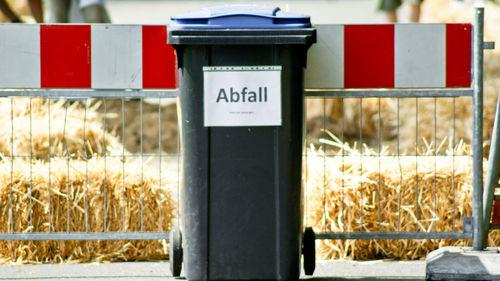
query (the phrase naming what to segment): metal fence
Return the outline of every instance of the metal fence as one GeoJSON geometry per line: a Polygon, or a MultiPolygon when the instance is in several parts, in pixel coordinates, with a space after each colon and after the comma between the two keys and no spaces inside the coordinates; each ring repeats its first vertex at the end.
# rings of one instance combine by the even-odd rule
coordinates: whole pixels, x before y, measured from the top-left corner
{"type": "MultiPolygon", "coordinates": [[[[318,239],[469,239],[473,238],[470,215],[458,215],[458,209],[469,203],[458,200],[455,193],[458,182],[455,175],[463,163],[472,164],[472,154],[462,146],[461,135],[457,136],[457,99],[461,110],[465,102],[470,107],[472,90],[443,91],[439,90],[417,91],[396,91],[308,92],[309,107],[319,107],[320,117],[309,113],[307,146],[317,148],[320,152],[305,151],[306,166],[305,183],[306,196],[320,202],[306,201],[306,225],[314,225],[318,239]],[[410,213],[413,224],[404,226],[402,215],[410,213]],[[452,217],[439,216],[438,209],[452,207],[448,212],[440,212],[452,217]],[[439,116],[438,111],[444,112],[444,108],[452,110],[447,116],[439,116]],[[446,176],[447,189],[438,188],[446,176]],[[319,212],[322,216],[314,221],[312,211],[319,212]],[[315,175],[311,175],[310,169],[320,169],[315,175]],[[444,167],[450,175],[438,171],[444,167]],[[438,225],[440,221],[447,221],[447,225],[438,225]],[[425,218],[424,209],[431,212],[425,218]],[[334,194],[328,194],[331,189],[337,190],[334,194]],[[412,175],[408,175],[408,168],[412,169],[412,175]],[[448,201],[437,200],[444,196],[448,201]],[[412,201],[403,197],[405,193],[412,201]],[[393,174],[389,180],[387,173],[393,174]],[[419,202],[427,198],[426,203],[419,202]]],[[[473,117],[458,111],[461,126],[473,117]]],[[[472,182],[463,182],[463,175],[460,184],[471,186],[472,182]]]]}
{"type": "MultiPolygon", "coordinates": [[[[9,219],[8,230],[0,234],[0,240],[150,240],[168,239],[168,226],[162,220],[161,206],[145,220],[145,197],[152,196],[161,203],[162,193],[144,195],[144,177],[153,174],[158,180],[156,188],[168,187],[174,197],[174,201],[179,202],[180,176],[179,172],[180,156],[179,137],[176,129],[167,133],[164,118],[169,117],[169,125],[177,126],[175,101],[177,93],[172,91],[138,91],[36,90],[31,91],[4,91],[3,105],[5,126],[4,139],[10,139],[10,145],[2,156],[10,165],[6,181],[9,196],[8,213],[9,219]],[[107,201],[107,192],[125,192],[125,178],[129,162],[135,163],[136,174],[140,176],[139,197],[129,204],[137,204],[139,212],[134,219],[140,222],[135,228],[127,226],[131,216],[126,208],[112,205],[126,206],[124,196],[120,199],[124,202],[107,201]],[[102,209],[100,229],[96,229],[89,221],[96,211],[90,206],[88,170],[90,165],[97,165],[92,159],[103,163],[99,175],[102,180],[101,190],[103,197],[98,207],[102,209]],[[29,219],[21,218],[15,205],[17,173],[16,166],[22,166],[25,160],[29,163],[25,181],[28,185],[29,219]],[[36,204],[40,204],[34,191],[37,187],[33,168],[38,161],[47,166],[48,199],[46,213],[37,213],[36,204]],[[75,198],[67,195],[73,193],[74,184],[70,178],[78,167],[83,168],[85,177],[79,186],[85,193],[79,204],[75,198]],[[97,136],[99,151],[91,151],[88,144],[91,140],[86,133],[96,120],[100,123],[101,137],[97,136]],[[47,154],[37,150],[34,130],[47,133],[47,154]],[[72,151],[69,141],[72,128],[80,129],[82,133],[77,143],[81,146],[72,151]],[[55,169],[65,168],[66,181],[61,183],[51,177],[55,169]],[[24,140],[18,139],[20,130],[28,131],[24,152],[15,148],[24,140]],[[72,209],[79,209],[84,214],[79,226],[73,225],[79,218],[74,218],[72,209]],[[54,214],[56,208],[52,204],[66,204],[65,214],[54,214]],[[43,231],[33,222],[43,217],[48,227],[43,231]],[[116,136],[118,147],[106,148],[115,145],[107,140],[111,131],[116,136]],[[17,113],[16,103],[24,101],[27,112],[17,113]],[[118,169],[122,179],[109,179],[111,173],[118,169]],[[108,218],[109,209],[121,211],[112,219],[108,218]],[[43,117],[34,107],[39,105],[42,100],[43,117]],[[58,150],[53,150],[55,140],[61,142],[58,150]],[[84,165],[77,166],[72,161],[81,161],[84,165]],[[75,107],[80,115],[75,118],[75,107]],[[62,196],[64,201],[53,199],[62,196]],[[166,107],[165,102],[175,102],[166,107]],[[95,116],[88,116],[90,111],[95,116]],[[17,119],[23,114],[24,119],[17,119]]],[[[319,107],[320,116],[308,116],[306,127],[306,146],[324,147],[324,154],[313,154],[309,148],[305,150],[305,169],[313,161],[319,161],[320,187],[325,195],[329,187],[327,176],[333,162],[344,164],[351,160],[357,162],[361,167],[351,175],[363,178],[364,170],[374,170],[377,174],[377,222],[369,230],[365,227],[367,214],[360,207],[359,225],[354,227],[357,231],[347,231],[345,222],[341,231],[331,231],[324,216],[316,237],[320,239],[472,239],[472,231],[457,227],[458,219],[454,208],[465,202],[457,202],[454,191],[455,183],[454,174],[455,162],[471,161],[473,155],[460,153],[453,149],[451,155],[446,153],[438,137],[438,123],[443,122],[437,114],[437,99],[447,101],[452,107],[451,132],[445,146],[456,147],[459,143],[456,134],[456,99],[465,99],[470,103],[473,91],[469,89],[454,90],[386,91],[342,91],[318,92],[311,90],[306,91],[307,101],[313,100],[308,109],[319,107]],[[443,158],[451,159],[452,173],[453,215],[452,222],[447,231],[438,231],[435,223],[432,228],[425,229],[419,225],[418,195],[419,185],[417,176],[413,188],[416,194],[414,231],[403,231],[401,224],[401,192],[393,203],[398,205],[397,225],[393,225],[394,231],[383,231],[390,220],[381,213],[381,197],[380,192],[382,163],[389,159],[399,159],[412,158],[418,171],[419,158],[431,158],[434,165],[434,180],[433,197],[437,197],[436,162],[443,158]],[[415,104],[415,135],[410,140],[401,134],[401,107],[406,101],[415,104]],[[420,127],[418,105],[423,99],[433,107],[431,128],[425,123],[420,127]],[[388,125],[383,104],[387,101],[397,107],[388,109],[395,119],[388,125]],[[419,135],[421,129],[430,129],[432,138],[426,146],[419,135]],[[331,110],[338,110],[336,120],[331,119],[331,110]],[[377,163],[378,167],[363,167],[368,159],[370,164],[377,163]],[[387,135],[384,126],[390,126],[394,134],[387,135]],[[364,104],[370,104],[373,110],[367,113],[364,104]],[[404,149],[402,142],[413,143],[404,149]],[[431,152],[421,153],[421,148],[427,148],[431,152]],[[336,134],[337,143],[328,133],[336,134]],[[373,131],[366,134],[366,126],[373,131]],[[342,145],[351,145],[352,151],[342,145]]],[[[310,173],[304,173],[306,202],[305,207],[306,227],[312,222],[307,218],[312,199],[308,195],[314,187],[308,185],[310,173]]],[[[340,217],[346,221],[347,204],[343,195],[341,200],[340,217]]],[[[362,204],[364,195],[361,182],[358,204],[362,204]]],[[[429,208],[435,211],[440,207],[435,199],[429,208]]],[[[322,201],[324,212],[328,209],[325,197],[322,201]]],[[[345,192],[346,185],[335,186],[345,192]]],[[[178,207],[175,216],[180,217],[178,207]]],[[[347,181],[342,174],[342,182],[347,181]]]]}
{"type": "MultiPolygon", "coordinates": [[[[346,148],[342,147],[329,154],[325,145],[329,141],[323,141],[324,151],[322,156],[323,166],[323,211],[322,223],[315,222],[318,232],[317,239],[473,239],[473,249],[482,250],[487,231],[483,226],[483,141],[482,137],[483,127],[483,50],[493,48],[493,43],[483,41],[484,8],[476,8],[475,12],[472,50],[473,84],[471,88],[459,89],[387,89],[366,90],[362,89],[318,90],[306,90],[306,98],[324,98],[321,104],[323,117],[320,122],[323,132],[323,139],[330,139],[326,133],[329,121],[327,116],[333,111],[337,112],[336,129],[337,145],[357,142],[356,155],[359,165],[356,177],[363,178],[363,167],[364,160],[376,158],[368,164],[378,166],[378,179],[373,180],[376,189],[373,207],[379,210],[370,226],[366,226],[364,210],[366,203],[362,178],[359,184],[359,196],[354,200],[359,206],[360,211],[356,218],[357,230],[346,230],[343,226],[334,231],[327,221],[341,220],[337,224],[345,226],[344,222],[347,203],[344,197],[346,193],[345,176],[347,169],[343,164],[347,156],[346,148]],[[392,212],[397,214],[396,224],[384,231],[384,224],[391,223],[380,214],[381,202],[380,190],[384,184],[380,182],[381,160],[387,157],[398,164],[402,158],[414,158],[414,173],[418,172],[419,158],[432,158],[434,170],[428,171],[434,182],[431,189],[434,200],[428,208],[433,212],[431,219],[435,222],[445,219],[435,216],[439,207],[437,202],[438,192],[436,188],[436,168],[438,160],[441,156],[437,148],[442,140],[439,135],[437,107],[438,101],[446,98],[451,98],[450,132],[443,134],[449,138],[449,144],[453,150],[447,156],[451,158],[452,174],[458,161],[471,161],[471,179],[472,217],[463,218],[464,227],[461,232],[457,227],[455,188],[455,178],[451,176],[452,207],[452,225],[444,231],[438,229],[435,224],[429,224],[433,227],[423,227],[418,223],[421,209],[418,200],[422,198],[419,177],[415,176],[414,183],[411,184],[415,192],[412,214],[414,229],[402,231],[401,224],[401,202],[402,182],[395,192],[397,209],[392,212]],[[467,155],[457,154],[456,147],[458,140],[455,132],[457,128],[464,129],[464,124],[456,125],[456,102],[459,98],[472,97],[467,104],[470,111],[469,117],[472,122],[470,135],[471,151],[467,155]],[[326,188],[328,179],[327,175],[329,159],[340,162],[341,182],[335,187],[340,190],[341,206],[336,213],[341,216],[326,218],[328,214],[326,188]],[[400,133],[400,105],[414,98],[414,131],[409,139],[400,133]],[[374,147],[370,154],[364,145],[369,139],[364,134],[365,115],[363,103],[371,98],[376,98],[378,103],[369,118],[376,134],[371,140],[374,147]],[[392,139],[392,149],[382,154],[384,119],[391,122],[396,132],[392,139]],[[395,115],[387,120],[380,102],[381,97],[393,99],[395,115]],[[425,110],[424,117],[433,121],[419,125],[419,100],[430,100],[431,110],[425,110]],[[427,134],[427,154],[420,152],[424,144],[421,140],[419,126],[433,133],[427,134]],[[346,117],[347,101],[354,99],[358,100],[353,112],[357,113],[346,117]],[[401,141],[413,143],[409,145],[413,150],[402,151],[400,147],[401,141]],[[338,98],[337,107],[332,109],[327,105],[330,98],[338,98]],[[353,135],[357,127],[358,133],[353,135]],[[350,137],[346,132],[351,131],[350,137]]],[[[369,167],[377,172],[377,168],[369,167]]],[[[409,112],[403,112],[407,117],[409,112]]],[[[305,159],[311,159],[308,154],[305,159]]],[[[401,177],[405,174],[399,171],[401,177]]]]}
{"type": "Polygon", "coordinates": [[[4,229],[0,235],[0,240],[151,240],[168,239],[169,229],[180,213],[176,207],[179,194],[179,145],[176,116],[175,91],[28,90],[24,91],[4,90],[2,100],[3,120],[2,155],[5,172],[2,179],[4,202],[4,229]]]}

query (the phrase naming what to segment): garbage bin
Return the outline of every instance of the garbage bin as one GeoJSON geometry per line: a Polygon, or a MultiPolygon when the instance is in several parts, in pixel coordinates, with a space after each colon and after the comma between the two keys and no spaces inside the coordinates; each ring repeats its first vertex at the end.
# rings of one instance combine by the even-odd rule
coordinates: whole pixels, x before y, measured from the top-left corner
{"type": "Polygon", "coordinates": [[[180,115],[182,162],[182,245],[184,252],[184,275],[190,280],[291,280],[299,278],[302,241],[302,192],[301,185],[304,101],[303,88],[303,70],[306,65],[307,50],[316,39],[315,29],[311,28],[310,17],[282,11],[277,7],[246,5],[232,5],[207,8],[172,18],[168,30],[168,42],[176,49],[180,76],[180,115]]]}

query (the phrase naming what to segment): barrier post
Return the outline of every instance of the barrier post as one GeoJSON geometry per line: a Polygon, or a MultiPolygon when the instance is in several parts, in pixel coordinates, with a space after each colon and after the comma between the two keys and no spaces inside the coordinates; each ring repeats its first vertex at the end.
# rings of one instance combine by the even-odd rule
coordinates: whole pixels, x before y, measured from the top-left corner
{"type": "Polygon", "coordinates": [[[483,142],[482,138],[483,124],[483,49],[484,7],[476,7],[474,21],[474,49],[473,54],[474,70],[474,78],[473,87],[474,91],[473,100],[473,203],[473,222],[474,226],[473,237],[473,250],[482,250],[484,243],[483,208],[483,142]]]}

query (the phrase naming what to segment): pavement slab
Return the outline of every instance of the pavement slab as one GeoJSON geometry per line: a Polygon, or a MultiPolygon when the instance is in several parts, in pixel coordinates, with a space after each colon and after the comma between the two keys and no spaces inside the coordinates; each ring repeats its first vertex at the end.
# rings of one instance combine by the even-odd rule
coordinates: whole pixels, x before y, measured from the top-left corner
{"type": "MultiPolygon", "coordinates": [[[[115,280],[133,281],[144,280],[186,280],[182,278],[176,278],[171,275],[168,261],[158,261],[154,262],[128,262],[106,263],[60,264],[14,265],[0,265],[0,281],[11,280],[39,281],[44,280],[62,280],[66,281],[115,280]]],[[[351,261],[321,261],[317,263],[315,274],[311,276],[301,276],[301,280],[317,280],[321,281],[354,280],[424,280],[425,272],[425,261],[384,261],[365,261],[361,262],[351,261]]]]}
{"type": "Polygon", "coordinates": [[[462,247],[444,247],[430,253],[427,257],[426,262],[426,276],[427,280],[500,280],[500,248],[488,248],[483,251],[474,251],[470,248],[462,247]]]}

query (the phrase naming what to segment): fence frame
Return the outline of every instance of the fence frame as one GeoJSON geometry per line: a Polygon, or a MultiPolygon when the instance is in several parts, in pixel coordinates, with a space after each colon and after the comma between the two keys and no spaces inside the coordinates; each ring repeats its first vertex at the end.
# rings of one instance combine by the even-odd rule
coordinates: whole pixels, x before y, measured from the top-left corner
{"type": "MultiPolygon", "coordinates": [[[[476,90],[472,88],[453,88],[451,89],[399,89],[369,90],[358,89],[338,90],[328,90],[324,91],[310,90],[305,90],[305,97],[359,98],[434,98],[477,97],[476,90]]],[[[408,239],[412,240],[421,239],[472,239],[476,242],[475,235],[476,228],[474,226],[472,231],[466,229],[462,232],[423,232],[419,231],[405,232],[402,231],[398,232],[320,232],[315,234],[315,239],[326,240],[332,239],[339,240],[375,240],[398,239],[408,239]]],[[[477,225],[475,221],[481,219],[475,209],[476,208],[482,207],[473,202],[473,226],[477,225]]],[[[473,154],[473,166],[477,165],[477,161],[482,163],[482,145],[481,146],[481,155],[473,154]]],[[[474,130],[473,139],[481,138],[480,143],[482,143],[482,133],[478,134],[481,131],[474,130]]],[[[473,188],[475,192],[478,188],[481,192],[482,199],[482,181],[479,187],[473,181],[473,188]]],[[[473,116],[482,115],[482,110],[479,114],[477,108],[474,104],[473,111],[473,116]]],[[[474,120],[482,125],[482,118],[474,120]]],[[[472,217],[463,217],[464,221],[472,217]]],[[[481,102],[482,100],[482,88],[481,90],[481,102]]],[[[473,200],[477,200],[474,196],[473,200]]]]}
{"type": "MultiPolygon", "coordinates": [[[[156,90],[112,90],[90,89],[25,89],[21,90],[13,89],[0,89],[0,97],[27,97],[31,98],[35,97],[44,98],[49,100],[56,99],[65,99],[69,101],[85,100],[93,98],[112,99],[140,98],[141,106],[145,98],[152,99],[170,99],[178,97],[178,89],[156,90]]],[[[169,240],[170,231],[125,231],[77,232],[61,231],[55,232],[50,230],[47,232],[18,232],[0,233],[0,241],[96,241],[125,240],[169,240]]],[[[178,142],[177,154],[175,157],[180,158],[179,149],[180,143],[178,142]]],[[[48,155],[52,157],[58,155],[48,155]]],[[[141,221],[141,230],[143,226],[141,221]]],[[[180,164],[178,159],[177,164],[180,164]]],[[[162,157],[160,153],[159,157],[162,157]]]]}
{"type": "Polygon", "coordinates": [[[494,42],[484,42],[484,7],[476,7],[473,28],[473,52],[472,56],[473,62],[473,83],[472,88],[424,89],[386,89],[380,90],[366,89],[332,89],[322,90],[310,89],[305,91],[305,97],[330,97],[343,98],[394,97],[406,98],[411,97],[417,98],[424,97],[457,97],[468,96],[473,98],[473,108],[472,112],[473,124],[473,151],[472,155],[473,167],[473,189],[472,232],[400,232],[321,232],[316,234],[316,239],[429,239],[473,239],[473,250],[482,250],[485,243],[487,229],[483,226],[483,139],[482,135],[483,127],[483,49],[494,49],[494,42]]]}

